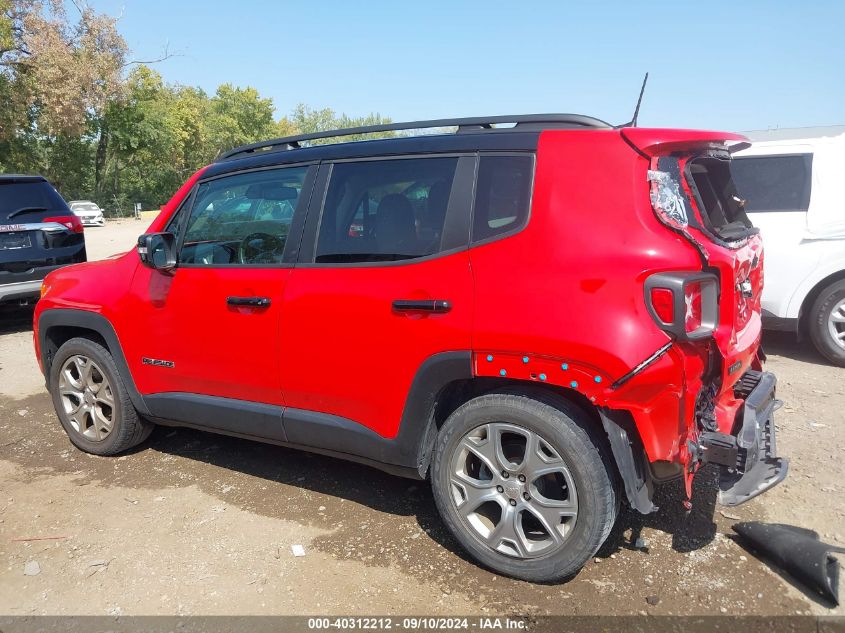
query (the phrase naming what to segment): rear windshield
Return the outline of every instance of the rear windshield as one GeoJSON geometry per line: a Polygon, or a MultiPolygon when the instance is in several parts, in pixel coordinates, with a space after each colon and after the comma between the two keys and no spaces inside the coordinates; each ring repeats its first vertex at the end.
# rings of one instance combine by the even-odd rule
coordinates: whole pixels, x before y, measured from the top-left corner
{"type": "Polygon", "coordinates": [[[731,159],[727,157],[707,155],[692,159],[686,164],[687,180],[702,215],[701,220],[707,230],[716,237],[727,242],[736,241],[756,232],[746,214],[744,207],[745,201],[739,196],[731,174],[731,159]]]}
{"type": "Polygon", "coordinates": [[[58,211],[68,211],[67,205],[64,200],[50,184],[44,181],[5,181],[0,178],[0,222],[7,223],[21,223],[40,218],[45,212],[58,211]]]}

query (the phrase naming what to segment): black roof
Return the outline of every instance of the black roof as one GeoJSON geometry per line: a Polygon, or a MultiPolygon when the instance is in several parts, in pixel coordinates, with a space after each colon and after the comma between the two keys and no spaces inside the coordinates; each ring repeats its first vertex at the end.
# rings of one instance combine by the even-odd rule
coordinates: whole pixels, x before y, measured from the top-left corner
{"type": "Polygon", "coordinates": [[[581,115],[561,114],[537,114],[408,122],[351,128],[285,137],[243,146],[224,153],[203,174],[204,178],[242,169],[274,165],[351,158],[426,153],[482,151],[532,151],[536,149],[540,132],[547,129],[613,129],[607,122],[581,115]],[[306,141],[397,130],[417,130],[447,127],[458,127],[455,133],[427,134],[321,145],[302,146],[306,141]],[[514,123],[512,127],[492,127],[503,123],[514,123]]]}

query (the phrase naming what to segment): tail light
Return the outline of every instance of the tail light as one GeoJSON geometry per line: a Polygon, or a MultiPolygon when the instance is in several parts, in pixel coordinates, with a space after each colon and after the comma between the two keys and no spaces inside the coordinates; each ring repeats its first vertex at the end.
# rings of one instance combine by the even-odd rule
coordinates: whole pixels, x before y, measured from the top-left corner
{"type": "Polygon", "coordinates": [[[74,215],[69,215],[67,216],[57,216],[45,218],[41,222],[47,223],[52,222],[60,224],[64,226],[75,233],[83,233],[84,229],[80,218],[74,215]]]}
{"type": "Polygon", "coordinates": [[[654,210],[661,222],[674,229],[685,229],[688,224],[688,214],[678,179],[668,172],[656,170],[649,170],[647,175],[650,186],[650,199],[654,210]]]}
{"type": "Polygon", "coordinates": [[[683,272],[656,273],[647,278],[645,285],[646,306],[652,317],[660,328],[675,337],[687,340],[699,340],[712,334],[718,324],[718,278],[714,275],[707,273],[683,272]]]}

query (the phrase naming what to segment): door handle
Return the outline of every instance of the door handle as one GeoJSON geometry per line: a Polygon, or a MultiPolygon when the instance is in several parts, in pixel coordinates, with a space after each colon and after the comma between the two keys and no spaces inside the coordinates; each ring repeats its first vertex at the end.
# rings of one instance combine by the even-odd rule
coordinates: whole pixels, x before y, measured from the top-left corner
{"type": "Polygon", "coordinates": [[[272,304],[270,298],[264,297],[244,297],[228,296],[226,302],[230,305],[237,306],[260,307],[268,307],[272,304]]]}
{"type": "Polygon", "coordinates": [[[392,304],[394,311],[401,312],[406,312],[419,311],[435,313],[446,313],[450,311],[452,306],[450,301],[433,299],[425,300],[394,300],[392,304]]]}

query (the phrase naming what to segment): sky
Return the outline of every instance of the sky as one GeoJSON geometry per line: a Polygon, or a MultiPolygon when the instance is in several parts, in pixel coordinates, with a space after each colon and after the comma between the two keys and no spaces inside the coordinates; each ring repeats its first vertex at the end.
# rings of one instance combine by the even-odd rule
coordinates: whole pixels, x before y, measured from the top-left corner
{"type": "Polygon", "coordinates": [[[252,87],[273,100],[279,118],[299,103],[356,116],[377,112],[396,121],[501,114],[567,112],[592,115],[615,124],[630,120],[645,71],[651,73],[639,117],[639,125],[741,130],[845,124],[845,1],[720,0],[659,2],[595,2],[404,1],[138,0],[88,0],[92,8],[120,17],[119,27],[137,60],[156,59],[167,48],[174,56],[153,66],[168,82],[197,86],[212,94],[221,83],[252,87]]]}

